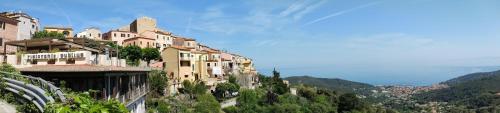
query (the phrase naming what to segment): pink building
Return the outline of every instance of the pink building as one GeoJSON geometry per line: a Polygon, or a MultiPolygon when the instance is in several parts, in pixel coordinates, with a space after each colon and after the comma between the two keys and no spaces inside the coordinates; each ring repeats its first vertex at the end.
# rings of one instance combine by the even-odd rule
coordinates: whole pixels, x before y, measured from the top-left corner
{"type": "Polygon", "coordinates": [[[19,21],[14,19],[3,16],[0,16],[0,47],[5,48],[2,50],[0,50],[1,53],[12,53],[16,52],[16,47],[12,46],[7,46],[6,48],[2,47],[5,46],[5,42],[10,41],[15,41],[17,38],[17,33],[18,31],[17,24],[19,21]]]}

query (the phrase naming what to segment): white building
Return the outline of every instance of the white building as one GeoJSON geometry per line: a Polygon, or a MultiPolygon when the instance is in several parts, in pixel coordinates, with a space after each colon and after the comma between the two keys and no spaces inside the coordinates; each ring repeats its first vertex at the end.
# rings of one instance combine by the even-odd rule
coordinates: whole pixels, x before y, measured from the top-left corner
{"type": "Polygon", "coordinates": [[[87,28],[83,31],[79,33],[78,32],[76,37],[81,38],[87,38],[97,40],[102,40],[102,36],[101,32],[98,28],[94,27],[90,27],[92,28],[87,28]]]}
{"type": "Polygon", "coordinates": [[[18,12],[4,12],[0,13],[0,15],[4,15],[4,16],[18,20],[20,22],[16,25],[18,26],[17,39],[18,40],[31,39],[31,38],[35,32],[39,31],[39,20],[30,16],[27,14],[20,11],[18,12]]]}

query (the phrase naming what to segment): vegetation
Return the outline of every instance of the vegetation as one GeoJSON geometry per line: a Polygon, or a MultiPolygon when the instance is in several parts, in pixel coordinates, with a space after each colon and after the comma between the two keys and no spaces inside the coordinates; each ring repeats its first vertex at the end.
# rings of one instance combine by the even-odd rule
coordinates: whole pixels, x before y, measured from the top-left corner
{"type": "Polygon", "coordinates": [[[35,39],[50,38],[59,39],[63,39],[65,38],[64,34],[55,32],[39,31],[37,32],[35,32],[32,38],[35,39]]]}
{"type": "Polygon", "coordinates": [[[139,65],[139,60],[143,58],[143,54],[141,48],[138,46],[128,46],[124,47],[124,48],[120,50],[119,54],[120,56],[118,57],[127,59],[127,63],[130,65],[137,66],[139,65]]]}
{"type": "MultiPolygon", "coordinates": [[[[147,66],[149,66],[150,61],[153,60],[160,60],[161,56],[160,57],[160,52],[155,48],[145,48],[141,49],[139,46],[131,45],[133,46],[120,47],[122,46],[115,47],[119,49],[119,58],[126,59],[128,64],[134,66],[138,66],[140,62],[140,60],[143,60],[147,62],[147,66]]],[[[108,44],[109,45],[112,47],[112,46],[116,46],[118,45],[108,44]]]]}
{"type": "Polygon", "coordinates": [[[15,74],[20,74],[20,71],[16,69],[16,68],[11,65],[6,63],[2,63],[0,67],[0,71],[7,72],[15,74]]]}
{"type": "Polygon", "coordinates": [[[160,97],[165,95],[165,93],[168,83],[168,79],[165,72],[160,70],[151,70],[153,71],[149,72],[148,78],[148,82],[150,86],[150,95],[153,97],[160,97]]]}
{"type": "Polygon", "coordinates": [[[392,110],[387,110],[384,108],[374,106],[360,98],[356,94],[350,93],[346,93],[339,96],[336,91],[333,91],[329,89],[324,89],[312,87],[304,85],[298,85],[294,87],[297,88],[297,95],[294,95],[283,89],[288,89],[287,85],[283,83],[282,79],[279,77],[279,73],[275,70],[272,77],[268,77],[263,75],[258,76],[262,86],[254,90],[248,89],[240,89],[240,94],[237,98],[237,106],[224,108],[223,111],[227,113],[383,113],[392,112],[392,110]]]}
{"type": "Polygon", "coordinates": [[[309,85],[313,87],[318,87],[325,88],[336,91],[339,93],[355,93],[364,95],[368,95],[372,92],[369,92],[377,87],[374,86],[369,84],[356,82],[345,80],[334,78],[335,79],[325,78],[316,78],[308,76],[294,76],[292,77],[288,77],[284,79],[287,80],[292,84],[298,85],[300,84],[304,84],[309,85]]]}
{"type": "Polygon", "coordinates": [[[500,96],[499,98],[500,90],[500,81],[500,71],[496,71],[492,72],[476,73],[463,76],[444,82],[444,83],[449,85],[449,88],[447,88],[426,92],[420,93],[413,96],[419,103],[432,102],[434,101],[439,102],[449,102],[447,109],[451,112],[460,111],[471,111],[482,112],[482,110],[491,111],[500,111],[498,105],[500,105],[500,96]]]}
{"type": "MultiPolygon", "coordinates": [[[[1,93],[0,98],[1,99],[11,104],[16,106],[16,110],[19,112],[34,113],[39,113],[40,111],[34,104],[25,99],[19,95],[6,90],[3,88],[7,87],[4,79],[0,78],[0,95],[1,93]]],[[[6,63],[2,63],[0,67],[0,71],[16,74],[20,74],[19,70],[18,70],[14,67],[11,65],[6,63]]]]}
{"type": "Polygon", "coordinates": [[[213,95],[217,98],[217,100],[221,101],[227,98],[234,96],[233,93],[238,92],[238,91],[240,88],[239,84],[237,83],[236,78],[232,75],[230,76],[229,77],[228,82],[224,83],[217,84],[213,95]]]}
{"type": "Polygon", "coordinates": [[[194,112],[199,113],[219,113],[220,111],[220,107],[221,107],[219,103],[215,98],[215,97],[210,94],[205,93],[197,97],[197,102],[195,106],[194,107],[194,112]]]}
{"type": "Polygon", "coordinates": [[[65,95],[68,99],[68,101],[61,103],[50,103],[45,107],[45,111],[43,112],[50,113],[128,113],[127,109],[123,104],[118,101],[113,99],[109,100],[96,100],[92,98],[89,94],[89,92],[85,92],[81,93],[72,92],[65,95]]]}
{"type": "Polygon", "coordinates": [[[187,80],[186,80],[182,82],[183,86],[182,92],[185,94],[187,94],[191,99],[195,99],[197,97],[201,95],[203,95],[207,93],[207,86],[202,82],[201,81],[191,82],[187,80]]]}
{"type": "Polygon", "coordinates": [[[142,51],[143,57],[141,58],[147,62],[147,66],[149,66],[150,61],[153,60],[159,60],[161,58],[159,50],[156,48],[144,48],[143,50],[142,48],[142,51]]]}

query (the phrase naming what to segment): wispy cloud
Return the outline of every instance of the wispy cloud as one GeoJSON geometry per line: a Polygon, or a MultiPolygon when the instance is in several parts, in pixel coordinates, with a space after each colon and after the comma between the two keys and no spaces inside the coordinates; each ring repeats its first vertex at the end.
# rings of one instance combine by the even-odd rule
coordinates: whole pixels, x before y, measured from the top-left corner
{"type": "Polygon", "coordinates": [[[227,35],[234,34],[239,32],[243,32],[255,34],[272,31],[279,31],[295,23],[306,15],[325,4],[328,0],[298,0],[300,1],[275,4],[270,4],[262,5],[261,2],[255,3],[249,3],[248,12],[247,14],[231,14],[230,11],[222,10],[232,6],[224,5],[215,5],[207,8],[204,13],[202,13],[200,17],[194,17],[192,25],[193,30],[203,31],[210,32],[217,32],[222,33],[227,35]]]}
{"type": "Polygon", "coordinates": [[[310,21],[303,25],[304,26],[305,26],[319,22],[330,18],[342,15],[354,11],[365,8],[372,6],[377,5],[383,2],[379,1],[377,2],[373,2],[365,4],[352,8],[336,12],[323,17],[318,18],[314,20],[310,21]]]}
{"type": "Polygon", "coordinates": [[[63,16],[64,16],[69,25],[69,26],[73,26],[72,22],[70,18],[66,13],[65,11],[61,9],[57,3],[52,0],[49,1],[54,5],[54,6],[62,15],[63,16]]]}

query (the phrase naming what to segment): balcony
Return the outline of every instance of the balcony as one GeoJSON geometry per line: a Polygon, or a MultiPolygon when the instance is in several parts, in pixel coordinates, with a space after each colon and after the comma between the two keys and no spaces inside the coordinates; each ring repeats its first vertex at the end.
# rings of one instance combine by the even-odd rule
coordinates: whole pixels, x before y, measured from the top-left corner
{"type": "Polygon", "coordinates": [[[179,60],[184,61],[190,61],[191,60],[190,57],[179,57],[179,60]]]}

